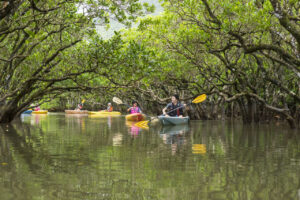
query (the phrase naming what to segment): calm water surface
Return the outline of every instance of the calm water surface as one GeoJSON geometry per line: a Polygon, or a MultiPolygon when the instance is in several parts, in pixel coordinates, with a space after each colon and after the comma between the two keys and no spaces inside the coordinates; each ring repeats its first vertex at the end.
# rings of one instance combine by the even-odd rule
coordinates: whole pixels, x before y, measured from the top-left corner
{"type": "Polygon", "coordinates": [[[149,129],[141,129],[125,121],[124,116],[120,117],[92,118],[87,116],[56,114],[44,115],[22,115],[21,121],[17,121],[9,125],[0,125],[0,200],[32,199],[41,200],[60,199],[64,200],[71,199],[165,199],[169,200],[198,199],[281,199],[300,200],[300,144],[299,131],[291,131],[287,126],[277,125],[244,126],[238,122],[233,123],[217,121],[192,121],[190,125],[186,126],[163,127],[159,124],[152,123],[149,129]]]}

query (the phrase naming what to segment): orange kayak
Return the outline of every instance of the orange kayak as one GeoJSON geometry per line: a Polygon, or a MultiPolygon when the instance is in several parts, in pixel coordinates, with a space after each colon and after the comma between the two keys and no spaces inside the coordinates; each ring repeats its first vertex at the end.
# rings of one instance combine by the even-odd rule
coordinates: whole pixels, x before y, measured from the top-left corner
{"type": "Polygon", "coordinates": [[[109,112],[105,111],[101,111],[97,112],[96,110],[96,112],[90,111],[87,113],[90,115],[95,115],[108,116],[112,116],[121,115],[121,113],[116,111],[109,112]]]}
{"type": "Polygon", "coordinates": [[[144,114],[138,113],[134,113],[136,114],[130,114],[125,116],[126,120],[129,121],[142,121],[146,119],[146,116],[144,114]]]}
{"type": "Polygon", "coordinates": [[[88,111],[86,110],[65,110],[65,113],[68,114],[88,114],[88,111]]]}

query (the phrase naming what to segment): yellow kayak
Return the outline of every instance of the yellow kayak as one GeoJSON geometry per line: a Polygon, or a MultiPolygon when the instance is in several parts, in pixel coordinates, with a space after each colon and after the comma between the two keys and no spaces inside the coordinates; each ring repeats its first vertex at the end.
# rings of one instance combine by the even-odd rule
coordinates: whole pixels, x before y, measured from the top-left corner
{"type": "Polygon", "coordinates": [[[48,112],[48,110],[41,110],[37,111],[33,111],[32,114],[47,114],[48,112]]]}
{"type": "Polygon", "coordinates": [[[120,112],[112,111],[114,112],[101,111],[99,112],[88,112],[89,115],[94,115],[109,116],[114,116],[121,115],[121,113],[120,112]]]}
{"type": "Polygon", "coordinates": [[[146,119],[146,116],[144,114],[138,113],[134,113],[136,114],[129,114],[125,116],[126,120],[129,121],[142,121],[146,119]]]}

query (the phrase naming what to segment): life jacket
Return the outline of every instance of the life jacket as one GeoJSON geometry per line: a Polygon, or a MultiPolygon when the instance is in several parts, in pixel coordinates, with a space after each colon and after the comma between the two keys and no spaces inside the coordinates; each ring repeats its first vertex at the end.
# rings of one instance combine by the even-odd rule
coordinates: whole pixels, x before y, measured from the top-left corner
{"type": "Polygon", "coordinates": [[[171,116],[180,116],[182,113],[179,112],[183,109],[181,108],[179,108],[177,107],[181,107],[183,105],[179,102],[175,105],[172,103],[171,102],[170,110],[174,110],[168,114],[171,116]],[[177,108],[178,108],[179,109],[175,109],[177,108]]]}
{"type": "Polygon", "coordinates": [[[110,112],[114,111],[113,110],[113,107],[111,106],[109,107],[107,107],[107,111],[110,112]]]}
{"type": "Polygon", "coordinates": [[[132,107],[130,111],[131,114],[140,113],[140,111],[139,107],[132,107]]]}

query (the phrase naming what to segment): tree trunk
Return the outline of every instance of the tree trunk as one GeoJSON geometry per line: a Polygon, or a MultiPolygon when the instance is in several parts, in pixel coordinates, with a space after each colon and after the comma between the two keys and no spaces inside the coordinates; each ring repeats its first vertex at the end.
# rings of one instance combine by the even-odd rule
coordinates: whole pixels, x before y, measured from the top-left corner
{"type": "Polygon", "coordinates": [[[243,122],[244,124],[248,124],[249,123],[248,114],[246,108],[246,107],[243,100],[238,100],[238,102],[240,110],[242,117],[243,122]]]}
{"type": "Polygon", "coordinates": [[[0,123],[8,123],[12,121],[19,113],[18,114],[18,109],[14,106],[8,106],[6,107],[2,107],[0,111],[0,123]]]}
{"type": "Polygon", "coordinates": [[[290,117],[288,117],[287,120],[290,126],[290,128],[295,129],[296,128],[296,124],[294,119],[290,117]]]}
{"type": "Polygon", "coordinates": [[[246,116],[247,114],[248,123],[251,124],[253,120],[254,116],[254,112],[252,99],[251,98],[247,98],[247,111],[246,116]]]}

